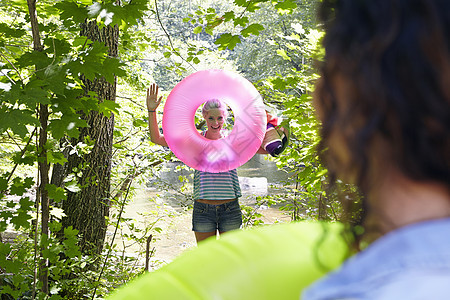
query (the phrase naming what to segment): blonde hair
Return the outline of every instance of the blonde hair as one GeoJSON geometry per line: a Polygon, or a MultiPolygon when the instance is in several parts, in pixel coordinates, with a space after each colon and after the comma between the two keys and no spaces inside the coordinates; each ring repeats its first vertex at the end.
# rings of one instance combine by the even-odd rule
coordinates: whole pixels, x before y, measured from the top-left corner
{"type": "Polygon", "coordinates": [[[218,99],[210,99],[204,103],[202,110],[202,114],[205,115],[209,110],[214,109],[221,109],[224,113],[226,118],[228,116],[228,112],[227,107],[225,103],[218,99]]]}

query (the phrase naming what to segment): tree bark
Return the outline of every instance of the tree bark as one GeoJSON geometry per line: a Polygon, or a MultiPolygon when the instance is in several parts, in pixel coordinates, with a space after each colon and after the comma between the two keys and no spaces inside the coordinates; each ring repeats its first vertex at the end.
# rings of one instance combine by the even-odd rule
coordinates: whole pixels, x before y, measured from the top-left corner
{"type": "MultiPolygon", "coordinates": [[[[75,168],[82,170],[82,175],[78,182],[82,188],[80,192],[68,194],[67,200],[63,202],[63,208],[67,216],[63,220],[63,228],[71,226],[79,231],[81,237],[80,244],[82,253],[101,253],[103,246],[107,227],[106,218],[109,214],[110,198],[110,186],[114,115],[107,117],[97,112],[93,112],[82,117],[87,120],[89,127],[81,129],[79,138],[72,141],[73,145],[84,141],[88,137],[95,143],[90,153],[81,157],[76,154],[68,156],[68,168],[69,172],[75,168]]],[[[81,23],[81,35],[88,37],[91,41],[99,41],[105,44],[109,49],[109,56],[117,57],[119,31],[118,26],[106,26],[100,29],[95,21],[81,23]]],[[[85,79],[82,75],[85,93],[92,91],[97,93],[99,101],[110,100],[115,101],[116,93],[116,81],[112,85],[103,78],[99,78],[92,81],[85,79]]]]}
{"type": "Polygon", "coordinates": [[[39,30],[37,18],[36,7],[36,0],[27,0],[28,10],[29,10],[30,20],[32,31],[33,43],[35,52],[36,51],[42,51],[43,49],[43,45],[41,44],[39,30]]]}
{"type": "MultiPolygon", "coordinates": [[[[48,105],[40,104],[39,115],[41,129],[40,127],[39,146],[39,164],[40,182],[39,191],[41,202],[41,214],[42,218],[41,223],[41,235],[49,236],[49,196],[46,187],[49,182],[49,165],[47,162],[47,153],[46,149],[47,139],[47,129],[49,112],[48,111],[48,105]]],[[[43,257],[42,253],[45,248],[41,247],[41,260],[39,266],[39,280],[42,285],[42,293],[49,294],[48,285],[48,263],[47,259],[43,257]]]]}

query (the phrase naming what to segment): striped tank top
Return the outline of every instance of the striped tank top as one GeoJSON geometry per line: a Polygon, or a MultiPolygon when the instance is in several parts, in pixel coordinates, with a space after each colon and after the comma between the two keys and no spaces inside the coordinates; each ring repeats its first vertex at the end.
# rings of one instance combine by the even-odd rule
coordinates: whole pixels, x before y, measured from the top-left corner
{"type": "Polygon", "coordinates": [[[204,172],[195,170],[194,175],[194,199],[215,200],[221,200],[234,199],[242,196],[236,169],[225,172],[215,173],[204,172]]]}
{"type": "MultiPolygon", "coordinates": [[[[202,199],[207,200],[223,200],[234,199],[242,196],[237,173],[236,169],[225,172],[213,173],[195,170],[194,175],[194,185],[193,189],[194,195],[194,200],[202,199]]],[[[205,131],[201,133],[205,136],[205,131]]]]}

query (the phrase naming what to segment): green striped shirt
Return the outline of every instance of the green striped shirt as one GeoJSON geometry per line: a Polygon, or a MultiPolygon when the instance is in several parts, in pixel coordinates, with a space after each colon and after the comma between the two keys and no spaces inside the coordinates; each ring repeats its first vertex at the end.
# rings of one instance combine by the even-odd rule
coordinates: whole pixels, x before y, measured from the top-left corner
{"type": "Polygon", "coordinates": [[[225,172],[215,173],[204,172],[195,170],[194,175],[194,199],[215,200],[221,200],[234,199],[242,196],[236,169],[225,172]]]}

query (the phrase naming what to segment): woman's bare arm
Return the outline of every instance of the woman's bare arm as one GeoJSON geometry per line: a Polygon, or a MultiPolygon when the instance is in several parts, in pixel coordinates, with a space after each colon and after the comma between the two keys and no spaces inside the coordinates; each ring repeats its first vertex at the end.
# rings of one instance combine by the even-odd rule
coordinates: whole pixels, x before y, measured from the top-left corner
{"type": "Polygon", "coordinates": [[[157,118],[157,114],[156,110],[161,102],[162,96],[158,97],[158,89],[159,89],[157,84],[153,83],[147,90],[146,102],[148,110],[148,120],[150,137],[152,142],[159,145],[168,147],[168,145],[164,137],[160,132],[157,118]]]}

